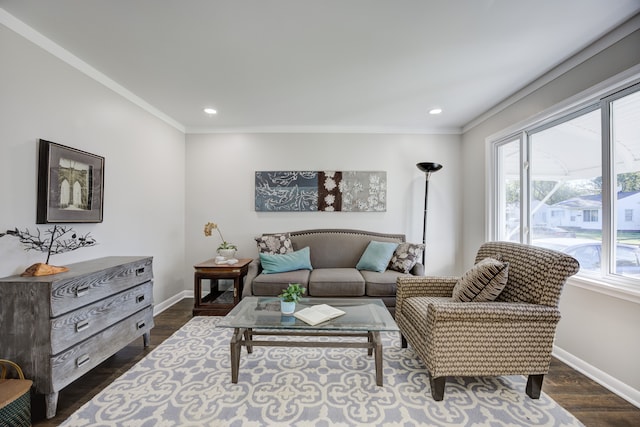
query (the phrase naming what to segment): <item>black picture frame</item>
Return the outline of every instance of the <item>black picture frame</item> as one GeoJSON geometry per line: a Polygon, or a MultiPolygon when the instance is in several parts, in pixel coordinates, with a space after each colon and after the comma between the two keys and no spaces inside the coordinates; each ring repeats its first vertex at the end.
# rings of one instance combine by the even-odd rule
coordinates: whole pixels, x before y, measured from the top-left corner
{"type": "Polygon", "coordinates": [[[98,223],[103,221],[104,157],[96,155],[49,141],[41,139],[38,142],[38,187],[36,224],[54,223],[98,223]]]}

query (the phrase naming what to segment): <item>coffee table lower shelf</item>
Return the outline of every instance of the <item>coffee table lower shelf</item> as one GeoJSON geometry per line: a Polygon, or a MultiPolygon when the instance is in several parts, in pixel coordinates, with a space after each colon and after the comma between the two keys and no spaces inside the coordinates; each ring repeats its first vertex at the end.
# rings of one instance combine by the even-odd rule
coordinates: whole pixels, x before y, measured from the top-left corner
{"type": "Polygon", "coordinates": [[[376,385],[383,386],[382,366],[383,354],[381,337],[379,331],[359,332],[343,332],[299,331],[256,331],[251,328],[235,328],[230,344],[231,366],[232,383],[238,383],[238,378],[241,348],[245,346],[248,353],[252,353],[254,346],[289,347],[303,347],[352,348],[367,348],[369,356],[375,354],[376,385]],[[367,338],[367,341],[330,342],[320,341],[281,341],[255,340],[253,336],[316,337],[332,337],[367,338]]]}

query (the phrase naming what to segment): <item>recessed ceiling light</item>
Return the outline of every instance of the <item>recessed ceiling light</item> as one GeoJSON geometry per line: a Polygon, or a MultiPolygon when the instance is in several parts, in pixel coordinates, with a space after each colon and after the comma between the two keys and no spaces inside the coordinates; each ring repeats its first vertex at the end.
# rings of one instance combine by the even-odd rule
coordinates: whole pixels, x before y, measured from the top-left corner
{"type": "Polygon", "coordinates": [[[442,109],[440,108],[434,108],[429,111],[430,116],[431,115],[436,115],[442,113],[442,109]]]}
{"type": "Polygon", "coordinates": [[[204,108],[204,111],[206,114],[213,115],[217,114],[217,111],[215,109],[211,108],[204,108]]]}

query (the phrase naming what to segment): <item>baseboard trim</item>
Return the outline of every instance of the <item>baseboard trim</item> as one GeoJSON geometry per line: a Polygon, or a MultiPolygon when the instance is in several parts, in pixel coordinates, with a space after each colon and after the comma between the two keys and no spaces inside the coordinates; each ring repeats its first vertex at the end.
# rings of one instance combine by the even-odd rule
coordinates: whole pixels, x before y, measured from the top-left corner
{"type": "Polygon", "coordinates": [[[554,345],[552,353],[555,357],[586,376],[600,384],[609,390],[640,409],[640,391],[635,389],[610,375],[557,346],[554,345]]]}
{"type": "Polygon", "coordinates": [[[154,317],[170,307],[183,299],[188,298],[193,298],[193,290],[189,291],[185,290],[165,300],[158,304],[154,304],[154,317]]]}

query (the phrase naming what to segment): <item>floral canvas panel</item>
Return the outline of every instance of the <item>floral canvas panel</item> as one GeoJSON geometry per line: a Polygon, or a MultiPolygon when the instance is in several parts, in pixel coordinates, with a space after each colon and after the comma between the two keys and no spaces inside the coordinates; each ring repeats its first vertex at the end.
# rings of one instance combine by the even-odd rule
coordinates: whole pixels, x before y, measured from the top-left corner
{"type": "Polygon", "coordinates": [[[324,172],[319,172],[319,186],[318,193],[319,195],[318,210],[323,211],[342,211],[342,199],[340,191],[340,186],[342,182],[342,172],[332,172],[326,171],[324,172]]]}
{"type": "Polygon", "coordinates": [[[257,171],[255,179],[255,211],[317,211],[382,212],[386,211],[386,172],[381,171],[257,171]]]}
{"type": "Polygon", "coordinates": [[[255,211],[318,211],[318,172],[308,171],[259,171],[255,173],[255,211]]]}
{"type": "Polygon", "coordinates": [[[386,172],[343,172],[339,188],[342,199],[342,211],[361,212],[382,212],[386,211],[386,172]]]}

